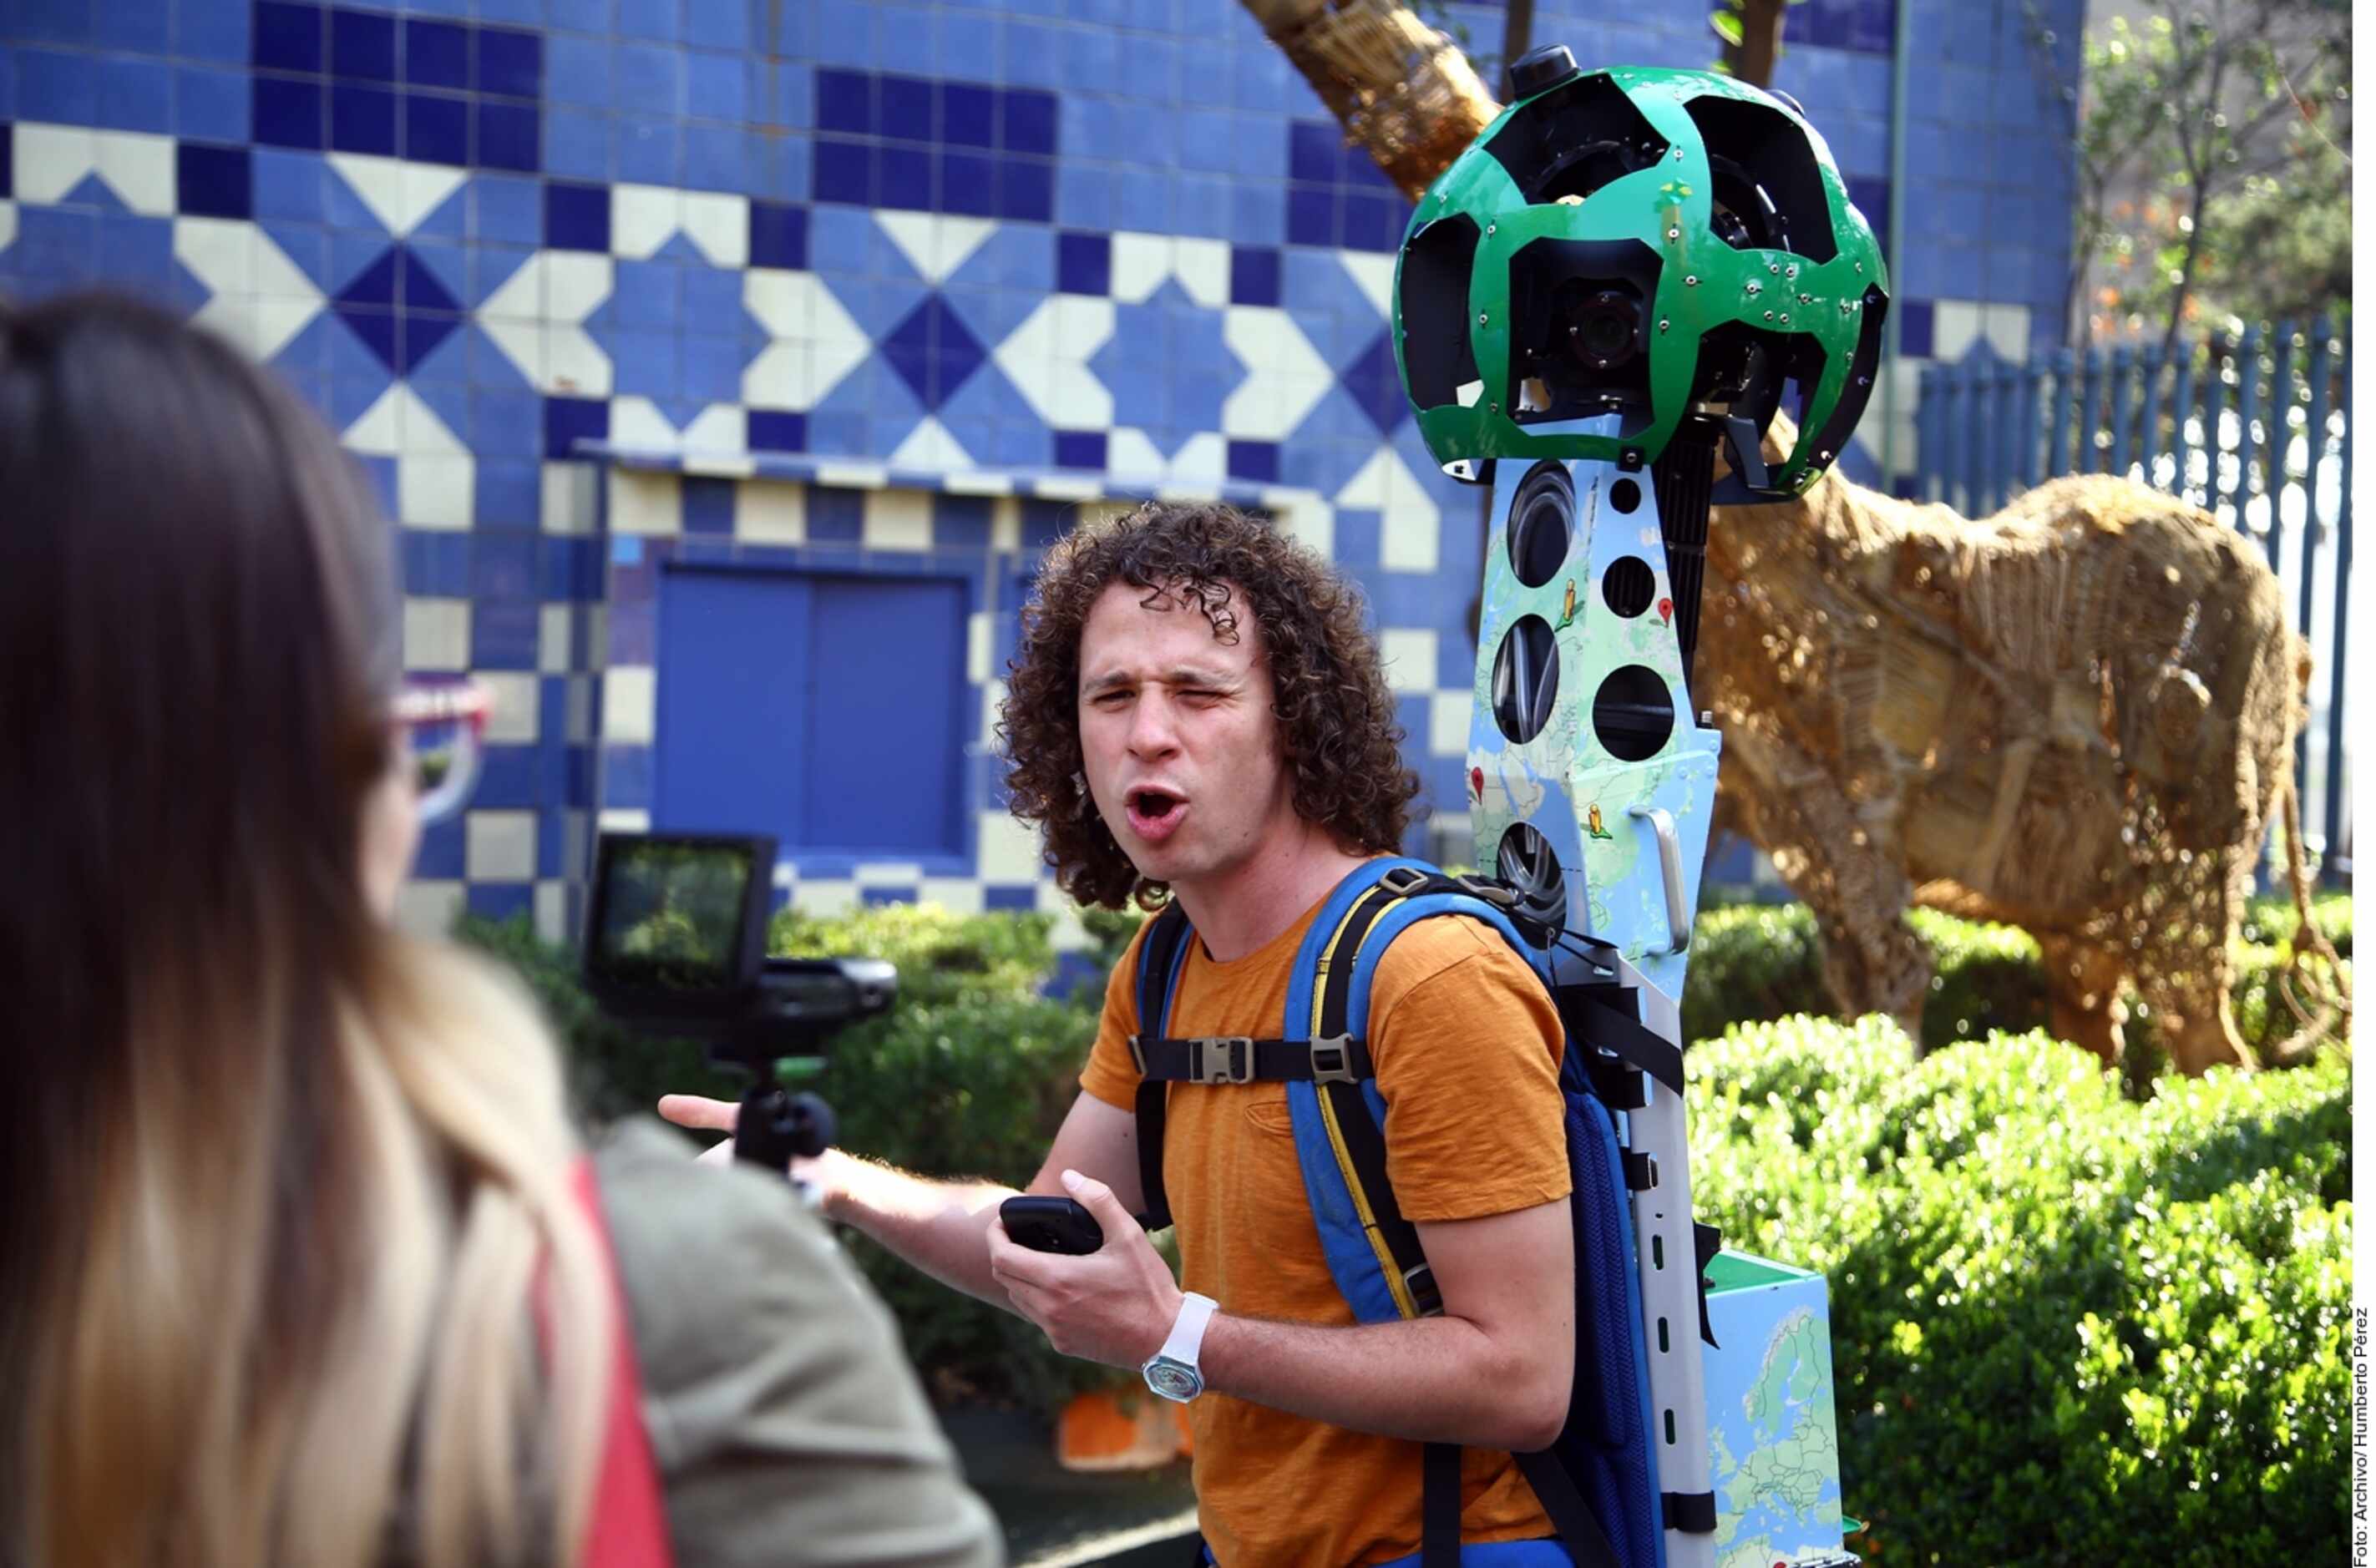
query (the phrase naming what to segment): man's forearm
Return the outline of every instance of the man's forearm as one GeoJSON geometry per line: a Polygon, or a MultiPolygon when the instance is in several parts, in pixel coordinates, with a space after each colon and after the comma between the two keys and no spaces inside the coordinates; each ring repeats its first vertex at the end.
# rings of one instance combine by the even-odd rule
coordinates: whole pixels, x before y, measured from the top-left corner
{"type": "Polygon", "coordinates": [[[1199,1360],[1208,1388],[1332,1425],[1394,1437],[1495,1449],[1527,1450],[1547,1446],[1558,1433],[1571,1389],[1546,1387],[1552,1378],[1465,1319],[1445,1316],[1346,1327],[1288,1324],[1217,1313],[1207,1327],[1199,1360]]]}
{"type": "Polygon", "coordinates": [[[952,1287],[1008,1311],[1015,1310],[1006,1292],[992,1277],[985,1236],[1001,1203],[1016,1190],[980,1181],[943,1181],[922,1177],[838,1150],[827,1154],[833,1169],[822,1172],[827,1218],[855,1227],[916,1267],[952,1287]]]}

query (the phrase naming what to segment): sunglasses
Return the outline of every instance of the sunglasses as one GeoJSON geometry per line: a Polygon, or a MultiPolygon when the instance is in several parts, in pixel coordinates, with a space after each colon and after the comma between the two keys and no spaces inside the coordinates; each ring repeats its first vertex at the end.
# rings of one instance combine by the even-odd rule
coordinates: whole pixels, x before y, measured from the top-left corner
{"type": "Polygon", "coordinates": [[[485,731],[493,703],[489,689],[467,677],[444,678],[410,676],[394,699],[391,717],[403,747],[401,765],[415,791],[423,825],[447,819],[461,809],[476,784],[483,754],[485,731]]]}

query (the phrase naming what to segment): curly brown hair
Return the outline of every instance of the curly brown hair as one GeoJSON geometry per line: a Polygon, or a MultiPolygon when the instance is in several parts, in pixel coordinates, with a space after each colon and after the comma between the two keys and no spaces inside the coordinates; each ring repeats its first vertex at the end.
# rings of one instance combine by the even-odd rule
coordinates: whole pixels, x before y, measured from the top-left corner
{"type": "Polygon", "coordinates": [[[1159,906],[1169,887],[1141,876],[1107,827],[1084,787],[1077,705],[1080,638],[1092,605],[1116,581],[1147,590],[1150,608],[1167,600],[1191,602],[1206,615],[1218,642],[1235,645],[1241,633],[1228,600],[1233,587],[1251,611],[1270,666],[1283,754],[1293,773],[1295,811],[1358,853],[1391,852],[1400,846],[1420,781],[1402,761],[1400,728],[1359,589],[1316,554],[1284,537],[1268,521],[1221,504],[1149,502],[1123,516],[1082,525],[1048,552],[1025,616],[997,732],[1009,765],[1005,781],[1014,815],[1044,826],[1044,857],[1063,888],[1078,902],[1111,909],[1159,906]]]}

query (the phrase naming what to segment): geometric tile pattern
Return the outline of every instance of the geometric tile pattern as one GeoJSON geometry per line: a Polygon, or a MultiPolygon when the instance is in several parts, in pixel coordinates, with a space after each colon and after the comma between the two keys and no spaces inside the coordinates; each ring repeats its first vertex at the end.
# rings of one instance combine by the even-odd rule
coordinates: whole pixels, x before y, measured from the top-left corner
{"type": "MultiPolygon", "coordinates": [[[[1387,321],[1395,248],[1410,208],[1368,166],[1242,7],[1227,0],[1116,0],[1094,21],[1036,4],[884,7],[853,1],[628,0],[577,15],[527,0],[426,0],[405,14],[296,0],[10,6],[0,27],[0,291],[30,293],[108,279],[184,309],[284,375],[342,434],[400,529],[408,662],[487,680],[498,704],[474,810],[424,844],[415,913],[468,904],[564,925],[591,824],[633,790],[639,683],[654,636],[618,598],[667,557],[867,572],[957,561],[1012,588],[1078,505],[1145,493],[1224,494],[1263,506],[1358,577],[1391,650],[1414,765],[1448,819],[1464,809],[1467,589],[1478,568],[1474,494],[1435,470],[1398,392],[1387,321]]],[[[2039,74],[2014,8],[1906,0],[1912,71],[1905,191],[1888,186],[1891,0],[1813,0],[1794,8],[1776,84],[1806,103],[1877,226],[1901,202],[1908,254],[1894,258],[1899,317],[1917,347],[2050,338],[2067,258],[2069,174],[2037,112],[2039,74]]],[[[1585,65],[1705,59],[1705,6],[1661,0],[1616,19],[1545,0],[1534,34],[1571,42],[1585,65]]],[[[931,879],[935,895],[1016,908],[1046,899],[1030,846],[1007,835],[980,772],[975,876],[931,879]]],[[[881,900],[924,889],[899,867],[793,866],[802,897],[881,900]]],[[[975,711],[992,710],[1009,621],[995,621],[965,671],[975,711]]],[[[1913,372],[1902,365],[1898,453],[1909,467],[1913,372]]],[[[1869,470],[1882,422],[1869,418],[1845,461],[1869,470]]],[[[2045,25],[2075,36],[2077,0],[2045,0],[2045,25]]],[[[2067,50],[2049,62],[2050,90],[2076,72],[2067,50]]]]}

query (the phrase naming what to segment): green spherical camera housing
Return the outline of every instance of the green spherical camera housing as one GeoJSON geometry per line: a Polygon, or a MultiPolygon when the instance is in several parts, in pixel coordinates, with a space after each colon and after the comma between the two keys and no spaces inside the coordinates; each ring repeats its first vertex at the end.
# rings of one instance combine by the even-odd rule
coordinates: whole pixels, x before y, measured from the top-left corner
{"type": "Polygon", "coordinates": [[[1883,260],[1869,222],[1851,202],[1826,143],[1791,102],[1710,72],[1627,67],[1580,73],[1561,49],[1519,63],[1519,96],[1437,180],[1416,208],[1397,258],[1393,301],[1396,362],[1429,451],[1455,478],[1477,480],[1486,459],[1593,459],[1636,467],[1656,460],[1692,418],[1762,436],[1788,387],[1797,389],[1798,443],[1777,467],[1740,460],[1717,500],[1782,499],[1805,492],[1842,452],[1878,375],[1888,293],[1883,260]]]}

